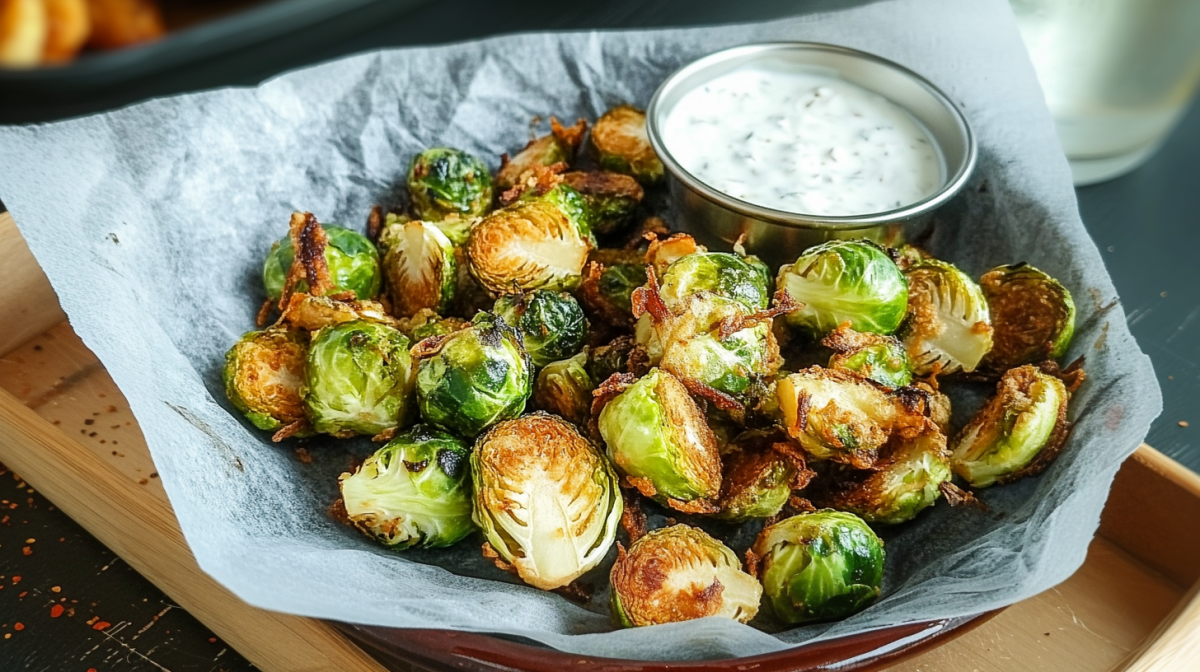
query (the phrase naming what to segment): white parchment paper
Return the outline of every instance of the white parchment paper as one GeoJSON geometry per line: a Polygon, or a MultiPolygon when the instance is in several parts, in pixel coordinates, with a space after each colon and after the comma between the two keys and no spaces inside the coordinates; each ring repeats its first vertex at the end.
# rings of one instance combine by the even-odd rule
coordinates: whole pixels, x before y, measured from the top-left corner
{"type": "Polygon", "coordinates": [[[133,407],[186,537],[201,567],[248,602],[274,610],[372,625],[455,628],[520,635],[572,652],[647,659],[696,659],[751,655],[890,624],[978,613],[1023,599],[1065,580],[1081,563],[1118,464],[1135,449],[1162,405],[1150,364],[1130,335],[1104,264],[1079,220],[1069,172],[1005,1],[894,0],[767,24],[666,31],[521,35],[447,46],[366,54],[288,74],[253,89],[224,90],[157,100],[112,113],[49,125],[0,129],[0,196],[46,271],[76,331],[103,362],[133,407]],[[525,143],[531,116],[594,117],[618,102],[645,105],[661,79],[684,63],[727,46],[767,40],[817,40],[871,51],[923,73],[962,107],[978,133],[982,160],[966,191],[940,213],[932,250],[976,275],[996,264],[1026,260],[1059,278],[1074,292],[1080,313],[1070,359],[1086,354],[1091,378],[1071,404],[1075,430],[1063,455],[1043,476],[983,492],[990,514],[963,512],[940,504],[913,523],[886,531],[888,562],[883,599],[849,620],[772,634],[720,619],[614,632],[600,604],[585,607],[509,581],[480,557],[477,538],[442,552],[394,553],[377,547],[327,516],[339,473],[371,447],[364,442],[313,442],[314,463],[306,466],[232,413],[219,384],[224,352],[252,323],[262,293],[259,269],[270,243],[283,235],[292,210],[311,210],[323,221],[361,227],[371,203],[397,204],[407,162],[419,149],[439,145],[459,146],[491,161],[525,143]]]}

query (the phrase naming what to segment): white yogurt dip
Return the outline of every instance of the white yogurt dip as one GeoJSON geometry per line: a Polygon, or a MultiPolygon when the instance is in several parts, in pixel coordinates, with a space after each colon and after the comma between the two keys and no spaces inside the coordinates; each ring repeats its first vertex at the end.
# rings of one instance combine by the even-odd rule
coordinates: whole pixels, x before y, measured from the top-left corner
{"type": "Polygon", "coordinates": [[[793,213],[823,216],[849,216],[884,212],[913,204],[933,194],[943,182],[942,157],[931,137],[908,112],[879,95],[830,74],[757,65],[736,69],[682,96],[668,114],[663,129],[663,143],[685,171],[719,191],[752,204],[793,213]]]}

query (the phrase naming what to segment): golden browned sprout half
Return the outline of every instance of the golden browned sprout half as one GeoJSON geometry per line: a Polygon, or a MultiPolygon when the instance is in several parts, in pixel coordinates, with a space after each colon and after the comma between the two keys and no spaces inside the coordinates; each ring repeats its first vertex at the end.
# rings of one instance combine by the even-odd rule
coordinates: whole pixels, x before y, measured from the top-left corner
{"type": "Polygon", "coordinates": [[[46,9],[48,32],[42,59],[46,63],[59,63],[71,60],[85,44],[91,32],[91,18],[88,6],[88,0],[43,0],[46,9]]]}
{"type": "Polygon", "coordinates": [[[37,65],[41,60],[46,43],[48,32],[46,8],[41,0],[0,0],[0,66],[15,67],[31,67],[37,65]]]}
{"type": "Polygon", "coordinates": [[[88,40],[88,46],[100,49],[117,49],[156,39],[165,34],[165,25],[157,3],[152,0],[88,0],[92,26],[92,31],[88,40]]]}
{"type": "Polygon", "coordinates": [[[592,129],[591,139],[593,154],[598,164],[604,169],[629,175],[644,184],[652,184],[662,180],[664,167],[650,144],[646,128],[646,117],[643,111],[628,105],[621,105],[611,109],[598,119],[592,129]]]}
{"type": "Polygon", "coordinates": [[[573,126],[567,127],[562,126],[557,118],[551,117],[551,133],[532,140],[511,159],[506,153],[501,159],[502,166],[496,174],[495,185],[501,189],[509,189],[517,184],[523,174],[538,167],[549,166],[560,163],[569,164],[573,161],[587,128],[587,122],[580,118],[573,126]]]}

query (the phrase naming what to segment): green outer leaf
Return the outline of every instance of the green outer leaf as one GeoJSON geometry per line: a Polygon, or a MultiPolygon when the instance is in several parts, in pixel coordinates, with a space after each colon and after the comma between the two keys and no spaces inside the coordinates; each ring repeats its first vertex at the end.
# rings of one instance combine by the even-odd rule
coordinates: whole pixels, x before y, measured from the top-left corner
{"type": "MultiPolygon", "coordinates": [[[[329,293],[353,291],[359,300],[376,299],[380,293],[382,278],[378,253],[374,245],[363,234],[335,225],[323,225],[329,241],[324,254],[334,286],[329,293]]],[[[290,237],[286,236],[274,244],[264,263],[263,274],[264,286],[269,299],[277,300],[281,297],[287,274],[293,263],[294,255],[290,237]]],[[[303,292],[308,290],[307,282],[302,280],[296,284],[296,291],[303,292]]]]}
{"type": "Polygon", "coordinates": [[[763,276],[762,267],[753,265],[734,254],[715,252],[697,252],[680,258],[673,262],[662,275],[660,293],[668,308],[676,305],[679,300],[701,291],[706,291],[738,302],[752,312],[766,309],[771,302],[769,276],[763,276]]]}
{"type": "Polygon", "coordinates": [[[483,215],[491,208],[493,197],[493,184],[491,175],[484,163],[474,155],[452,148],[430,148],[414,156],[410,164],[407,180],[408,188],[414,211],[420,219],[435,222],[454,216],[469,218],[483,215]]]}
{"type": "Polygon", "coordinates": [[[454,544],[476,529],[472,519],[472,494],[469,470],[470,448],[454,435],[425,425],[417,425],[394,438],[365,461],[354,474],[343,474],[340,485],[347,512],[352,522],[367,535],[386,545],[401,549],[415,547],[444,547],[454,544]]]}
{"type": "Polygon", "coordinates": [[[535,366],[540,368],[556,361],[569,358],[581,351],[587,340],[588,323],[577,300],[569,294],[543,290],[536,290],[525,295],[504,295],[495,302],[494,312],[522,334],[524,345],[535,366]]]}
{"type": "Polygon", "coordinates": [[[474,437],[496,422],[519,416],[532,392],[533,378],[533,365],[520,343],[520,336],[502,320],[485,311],[476,316],[471,327],[452,334],[437,354],[419,361],[417,368],[417,395],[420,412],[425,421],[469,437],[474,437]]]}
{"type": "Polygon", "coordinates": [[[526,202],[545,202],[553,205],[558,208],[577,229],[581,237],[589,241],[591,246],[594,250],[598,245],[592,229],[593,214],[587,200],[582,194],[572,187],[559,183],[543,194],[538,195],[533,192],[528,192],[520,200],[526,202]]]}
{"type": "Polygon", "coordinates": [[[761,579],[772,611],[779,620],[789,625],[844,618],[865,608],[879,597],[885,556],[882,542],[862,520],[853,514],[826,510],[794,516],[764,529],[755,545],[755,552],[761,559],[761,579]]]}
{"type": "Polygon", "coordinates": [[[598,284],[601,295],[613,305],[626,313],[632,313],[632,292],[646,283],[646,271],[644,265],[630,264],[617,264],[605,267],[600,276],[598,284]]]}
{"type": "Polygon", "coordinates": [[[826,334],[843,322],[849,321],[854,331],[890,334],[897,330],[906,315],[908,286],[903,274],[882,248],[865,241],[834,240],[809,249],[800,256],[795,263],[781,267],[776,280],[777,289],[784,290],[795,300],[804,304],[803,308],[788,314],[786,321],[788,325],[817,337],[826,334]]]}
{"type": "Polygon", "coordinates": [[[831,357],[830,368],[836,367],[856,372],[880,384],[893,389],[907,386],[912,382],[913,376],[912,366],[905,349],[898,343],[880,343],[868,346],[846,355],[836,354],[831,357]]]}
{"type": "Polygon", "coordinates": [[[373,435],[404,424],[411,408],[412,372],[408,338],[393,328],[373,322],[352,321],[323,328],[314,334],[308,358],[303,396],[314,429],[320,433],[336,434],[346,432],[373,435]]]}

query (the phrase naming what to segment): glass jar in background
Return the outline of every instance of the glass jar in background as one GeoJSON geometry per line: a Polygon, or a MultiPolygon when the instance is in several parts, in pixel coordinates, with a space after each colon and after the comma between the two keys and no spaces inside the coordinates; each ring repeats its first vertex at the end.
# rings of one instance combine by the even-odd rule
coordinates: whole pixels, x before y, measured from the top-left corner
{"type": "Polygon", "coordinates": [[[1200,80],[1200,0],[1010,0],[1070,164],[1077,185],[1099,182],[1130,171],[1152,155],[1185,110],[1200,80]]]}

